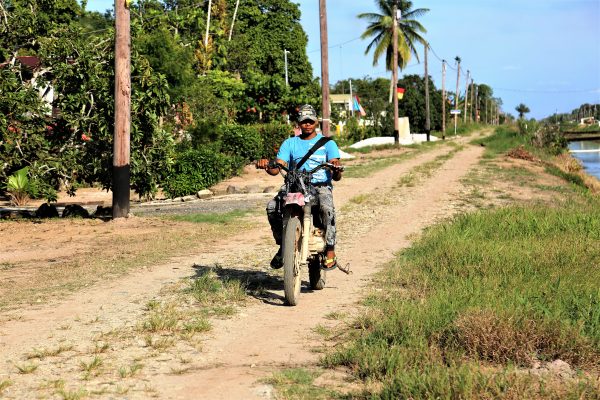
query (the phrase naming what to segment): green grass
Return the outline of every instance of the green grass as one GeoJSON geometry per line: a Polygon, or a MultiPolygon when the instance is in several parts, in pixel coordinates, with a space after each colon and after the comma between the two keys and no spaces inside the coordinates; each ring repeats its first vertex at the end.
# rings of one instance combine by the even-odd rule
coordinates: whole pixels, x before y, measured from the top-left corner
{"type": "Polygon", "coordinates": [[[249,210],[235,210],[230,212],[222,213],[202,213],[181,215],[169,216],[168,218],[173,220],[180,221],[190,222],[195,223],[208,223],[213,224],[226,225],[234,222],[234,220],[242,218],[249,214],[249,210]]]}
{"type": "Polygon", "coordinates": [[[367,154],[376,151],[386,150],[393,149],[397,149],[398,147],[397,145],[393,144],[385,144],[381,145],[369,146],[358,148],[344,147],[343,150],[344,151],[348,153],[356,153],[367,154]]]}
{"type": "Polygon", "coordinates": [[[484,154],[484,158],[489,159],[494,158],[501,154],[505,153],[512,149],[520,146],[524,146],[529,151],[533,150],[528,141],[526,136],[519,133],[515,130],[508,127],[502,126],[497,128],[495,134],[479,139],[474,140],[470,143],[486,146],[486,150],[484,154]]]}
{"type": "Polygon", "coordinates": [[[0,394],[7,388],[12,385],[12,382],[9,380],[1,380],[0,383],[0,394]]]}
{"type": "Polygon", "coordinates": [[[316,386],[312,383],[322,372],[298,368],[283,370],[275,374],[271,378],[266,380],[266,383],[273,385],[277,391],[276,399],[297,400],[324,400],[328,399],[343,398],[333,391],[316,386]]]}
{"type": "Polygon", "coordinates": [[[562,359],[575,368],[590,371],[600,371],[600,268],[600,201],[589,199],[576,205],[570,203],[555,207],[513,207],[464,215],[429,229],[413,247],[405,251],[378,276],[375,285],[381,290],[366,298],[367,312],[356,321],[353,341],[329,355],[323,361],[326,366],[348,366],[360,379],[381,381],[381,387],[364,397],[373,398],[593,398],[598,388],[593,378],[553,385],[552,379],[546,383],[535,377],[516,372],[520,368],[529,368],[535,363],[562,359]]]}

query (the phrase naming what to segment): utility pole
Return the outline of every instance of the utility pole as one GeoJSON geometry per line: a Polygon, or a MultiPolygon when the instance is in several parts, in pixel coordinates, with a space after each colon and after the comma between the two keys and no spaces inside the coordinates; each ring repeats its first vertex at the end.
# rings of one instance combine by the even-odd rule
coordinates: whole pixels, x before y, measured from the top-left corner
{"type": "Polygon", "coordinates": [[[323,136],[328,137],[330,136],[330,116],[329,83],[328,56],[328,40],[327,23],[326,0],[319,0],[320,12],[320,28],[321,50],[321,66],[322,100],[322,130],[323,136]]]}
{"type": "MultiPolygon", "coordinates": [[[[211,14],[212,4],[212,0],[209,0],[208,6],[207,17],[207,22],[205,38],[205,52],[208,46],[209,30],[210,26],[211,14]]],[[[114,0],[117,1],[119,0],[114,0]]]]}
{"type": "Polygon", "coordinates": [[[392,13],[393,13],[392,33],[393,49],[393,62],[392,81],[393,91],[392,91],[394,111],[394,141],[395,145],[399,145],[399,122],[398,99],[397,87],[398,75],[398,10],[397,3],[398,2],[394,1],[392,13]]]}
{"type": "Polygon", "coordinates": [[[284,57],[285,75],[285,79],[286,87],[290,86],[289,85],[288,74],[288,63],[287,54],[290,52],[285,49],[284,50],[284,57]]]}
{"type": "Polygon", "coordinates": [[[239,6],[240,0],[237,0],[234,12],[232,19],[232,22],[229,34],[228,41],[231,41],[232,35],[233,30],[237,14],[239,6]]]}
{"type": "Polygon", "coordinates": [[[130,47],[131,43],[130,34],[130,12],[123,1],[115,0],[115,111],[113,150],[113,183],[112,214],[113,218],[123,218],[128,216],[130,208],[130,128],[131,98],[130,47]]]}
{"type": "Polygon", "coordinates": [[[424,46],[424,57],[425,79],[425,93],[426,111],[426,115],[425,128],[427,140],[429,143],[430,139],[430,132],[431,128],[430,117],[429,85],[428,66],[428,42],[424,46]]]}
{"type": "Polygon", "coordinates": [[[488,109],[489,99],[486,99],[485,102],[485,106],[486,124],[489,124],[488,117],[488,109]]]}
{"type": "Polygon", "coordinates": [[[479,87],[477,86],[475,86],[475,122],[478,123],[479,123],[479,104],[478,91],[479,87]]]}
{"type": "MultiPolygon", "coordinates": [[[[457,62],[457,72],[456,89],[454,103],[454,110],[457,110],[458,105],[459,89],[460,68],[461,59],[457,56],[455,59],[457,62]]],[[[456,135],[456,128],[458,115],[455,113],[454,115],[455,133],[456,135]]]]}
{"type": "Polygon", "coordinates": [[[353,92],[352,83],[351,79],[349,79],[350,101],[350,108],[351,116],[354,117],[353,97],[353,92]]]}
{"type": "Polygon", "coordinates": [[[474,96],[474,82],[472,78],[471,79],[471,85],[470,96],[471,108],[471,112],[469,115],[469,119],[472,124],[473,121],[473,110],[474,102],[473,104],[474,96]]]}
{"type": "Polygon", "coordinates": [[[467,113],[469,91],[470,71],[471,70],[467,70],[467,78],[465,84],[465,100],[464,98],[465,105],[464,110],[463,123],[466,123],[467,113]]]}
{"type": "Polygon", "coordinates": [[[446,67],[446,61],[442,59],[442,115],[442,139],[445,139],[446,125],[446,91],[445,87],[446,67]]]}

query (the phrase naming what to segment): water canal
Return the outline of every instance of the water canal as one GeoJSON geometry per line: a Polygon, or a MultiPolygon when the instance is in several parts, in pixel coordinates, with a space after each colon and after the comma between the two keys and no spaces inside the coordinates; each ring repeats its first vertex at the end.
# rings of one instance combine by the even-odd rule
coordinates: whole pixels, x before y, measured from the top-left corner
{"type": "Polygon", "coordinates": [[[574,141],[569,143],[569,150],[575,150],[571,155],[581,161],[587,173],[600,179],[600,140],[591,140],[589,141],[574,141]],[[584,150],[589,152],[576,152],[579,150],[584,150]]]}

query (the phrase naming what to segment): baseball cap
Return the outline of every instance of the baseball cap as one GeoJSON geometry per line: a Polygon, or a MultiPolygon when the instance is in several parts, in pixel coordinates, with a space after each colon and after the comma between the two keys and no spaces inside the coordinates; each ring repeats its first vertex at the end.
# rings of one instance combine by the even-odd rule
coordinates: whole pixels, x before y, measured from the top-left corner
{"type": "Polygon", "coordinates": [[[298,122],[302,122],[307,120],[318,121],[318,119],[317,114],[315,110],[312,106],[307,104],[302,106],[299,111],[298,122]]]}

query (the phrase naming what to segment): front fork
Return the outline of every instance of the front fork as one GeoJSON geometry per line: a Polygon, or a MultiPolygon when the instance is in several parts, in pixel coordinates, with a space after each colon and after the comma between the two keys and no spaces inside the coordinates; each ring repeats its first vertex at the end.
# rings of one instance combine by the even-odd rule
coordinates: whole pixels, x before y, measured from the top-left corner
{"type": "Polygon", "coordinates": [[[301,258],[300,267],[306,266],[309,254],[309,240],[311,232],[312,217],[311,215],[312,209],[310,205],[305,205],[304,207],[303,218],[302,235],[301,258]]]}

